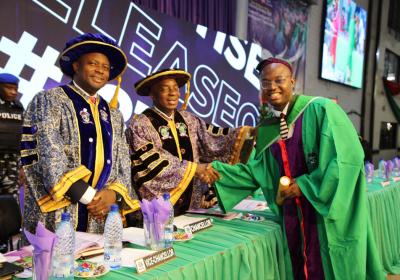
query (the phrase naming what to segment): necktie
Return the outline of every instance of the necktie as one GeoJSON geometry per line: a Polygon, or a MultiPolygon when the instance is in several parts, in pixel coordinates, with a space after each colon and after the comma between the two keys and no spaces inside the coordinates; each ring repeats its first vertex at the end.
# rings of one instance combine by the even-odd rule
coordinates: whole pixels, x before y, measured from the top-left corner
{"type": "Polygon", "coordinates": [[[281,113],[280,118],[280,133],[282,140],[286,140],[288,137],[288,128],[285,118],[285,114],[283,113],[281,113]]]}
{"type": "Polygon", "coordinates": [[[94,104],[96,104],[96,97],[94,96],[89,96],[89,100],[94,104]]]}

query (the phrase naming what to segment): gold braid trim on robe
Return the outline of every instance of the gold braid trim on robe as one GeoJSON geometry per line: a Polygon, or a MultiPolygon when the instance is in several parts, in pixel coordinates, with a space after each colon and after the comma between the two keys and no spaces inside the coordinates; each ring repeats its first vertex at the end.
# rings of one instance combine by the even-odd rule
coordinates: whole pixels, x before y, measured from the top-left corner
{"type": "MultiPolygon", "coordinates": [[[[137,180],[141,178],[146,176],[155,169],[166,160],[162,158],[161,158],[159,153],[155,152],[150,155],[158,154],[159,156],[159,158],[157,160],[153,161],[149,164],[145,170],[139,172],[134,176],[135,180],[137,180]]],[[[169,166],[169,161],[168,164],[161,169],[159,173],[155,174],[150,180],[151,180],[158,175],[166,168],[169,166]]],[[[132,166],[136,166],[140,164],[136,164],[132,163],[132,166]]]]}
{"type": "Polygon", "coordinates": [[[37,149],[29,149],[25,150],[21,150],[20,153],[22,157],[26,157],[32,155],[37,154],[37,149]]]}
{"type": "Polygon", "coordinates": [[[104,146],[102,133],[102,129],[100,119],[100,115],[98,106],[100,98],[97,98],[96,103],[96,104],[89,102],[90,107],[94,121],[96,132],[96,149],[95,164],[93,173],[92,186],[96,186],[101,174],[104,167],[104,146]]]}
{"type": "Polygon", "coordinates": [[[57,210],[70,205],[71,203],[71,201],[65,198],[61,198],[63,199],[59,201],[56,201],[52,200],[50,195],[47,195],[43,197],[38,201],[38,204],[40,208],[43,213],[50,212],[57,210]]]}
{"type": "Polygon", "coordinates": [[[58,201],[62,199],[64,195],[68,190],[71,186],[74,183],[81,179],[82,179],[87,183],[92,173],[92,172],[83,165],[81,165],[75,169],[70,171],[63,175],[59,182],[52,188],[50,194],[55,201],[58,201]]]}
{"type": "Polygon", "coordinates": [[[150,148],[149,150],[147,151],[147,149],[148,145],[153,145],[153,143],[151,142],[146,142],[145,144],[141,146],[133,152],[135,152],[136,153],[140,151],[146,151],[141,155],[143,156],[146,155],[145,157],[143,160],[141,156],[140,159],[136,160],[131,160],[131,166],[139,165],[148,157],[152,155],[147,155],[145,154],[149,153],[151,151],[152,151],[153,148],[150,148]]]}
{"type": "Polygon", "coordinates": [[[28,134],[22,134],[21,137],[21,141],[32,141],[36,140],[36,135],[28,134]]]}
{"type": "Polygon", "coordinates": [[[170,192],[170,196],[171,196],[170,200],[173,205],[175,205],[178,200],[186,189],[191,181],[194,175],[197,168],[197,163],[189,162],[188,161],[188,165],[184,175],[181,182],[180,181],[179,185],[170,192]]]}
{"type": "Polygon", "coordinates": [[[40,208],[42,212],[50,212],[62,208],[71,204],[70,200],[66,199],[64,196],[73,183],[74,183],[82,179],[87,183],[92,173],[85,166],[81,165],[75,169],[63,175],[61,179],[52,189],[49,195],[43,196],[37,201],[40,208]]]}
{"type": "Polygon", "coordinates": [[[152,149],[154,148],[151,148],[151,149],[140,156],[140,160],[143,162],[148,158],[153,155],[155,154],[159,154],[157,152],[152,149]]]}
{"type": "MultiPolygon", "coordinates": [[[[135,153],[142,151],[146,151],[144,153],[140,155],[138,160],[131,160],[131,166],[134,167],[139,166],[143,164],[145,160],[154,155],[158,155],[158,159],[153,160],[150,164],[148,164],[145,170],[138,172],[134,175],[134,180],[138,180],[141,178],[146,176],[155,169],[166,160],[161,157],[160,153],[155,150],[154,149],[154,145],[152,142],[148,142],[135,150],[135,153]],[[150,148],[148,147],[151,146],[150,148]]],[[[162,167],[162,169],[149,180],[147,181],[150,181],[161,173],[163,172],[163,170],[169,166],[169,162],[167,160],[168,164],[166,166],[162,167]]]]}

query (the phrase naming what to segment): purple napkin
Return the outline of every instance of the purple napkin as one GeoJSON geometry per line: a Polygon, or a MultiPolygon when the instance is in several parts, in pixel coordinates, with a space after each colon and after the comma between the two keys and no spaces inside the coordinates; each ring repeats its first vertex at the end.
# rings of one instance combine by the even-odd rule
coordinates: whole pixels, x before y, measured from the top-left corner
{"type": "Polygon", "coordinates": [[[25,234],[28,240],[34,248],[33,254],[34,268],[37,280],[47,280],[50,273],[51,266],[52,250],[54,245],[56,241],[56,234],[46,229],[44,225],[40,221],[36,228],[36,233],[35,235],[24,229],[25,234]]]}
{"type": "Polygon", "coordinates": [[[160,197],[161,198],[153,199],[151,203],[153,207],[153,215],[155,228],[154,230],[156,240],[160,240],[161,235],[162,237],[162,232],[164,228],[163,226],[166,222],[169,216],[169,206],[167,201],[160,197]]]}
{"type": "Polygon", "coordinates": [[[389,159],[386,163],[385,170],[385,174],[386,180],[389,180],[390,179],[393,168],[393,162],[390,160],[389,159]]]}
{"type": "Polygon", "coordinates": [[[145,240],[147,237],[146,243],[147,245],[147,242],[150,242],[150,226],[153,222],[153,212],[152,205],[149,200],[144,199],[141,201],[139,201],[143,217],[144,228],[145,232],[145,240]]]}

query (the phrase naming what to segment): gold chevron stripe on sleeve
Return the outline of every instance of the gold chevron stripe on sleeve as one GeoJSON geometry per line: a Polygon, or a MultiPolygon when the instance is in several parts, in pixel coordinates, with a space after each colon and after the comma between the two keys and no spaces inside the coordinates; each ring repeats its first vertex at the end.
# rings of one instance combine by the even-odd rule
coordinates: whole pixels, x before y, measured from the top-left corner
{"type": "MultiPolygon", "coordinates": [[[[150,163],[145,170],[138,172],[134,175],[135,180],[137,180],[148,175],[151,171],[158,167],[165,159],[160,158],[150,163]]],[[[155,175],[154,176],[153,178],[157,176],[165,169],[163,168],[159,173],[155,175]]],[[[169,166],[169,163],[168,164],[169,166]]]]}
{"type": "Polygon", "coordinates": [[[63,198],[61,200],[57,201],[53,200],[50,195],[46,195],[37,201],[40,208],[43,213],[50,212],[54,211],[58,209],[63,208],[70,205],[71,203],[69,199],[63,198]]]}
{"type": "Polygon", "coordinates": [[[50,192],[51,195],[54,201],[59,201],[63,199],[64,195],[68,190],[71,186],[74,183],[82,179],[87,183],[92,173],[85,166],[81,165],[75,169],[70,171],[62,176],[62,177],[58,183],[54,186],[50,192]]]}

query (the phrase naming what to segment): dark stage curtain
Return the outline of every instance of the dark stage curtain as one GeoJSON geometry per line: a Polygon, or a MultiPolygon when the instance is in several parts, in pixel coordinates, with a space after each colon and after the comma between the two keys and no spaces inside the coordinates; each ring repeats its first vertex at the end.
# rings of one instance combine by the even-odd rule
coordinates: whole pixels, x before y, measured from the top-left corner
{"type": "Polygon", "coordinates": [[[159,12],[185,20],[196,24],[200,24],[212,29],[218,31],[233,35],[235,34],[236,0],[131,0],[135,3],[145,7],[153,9],[159,12]]]}

